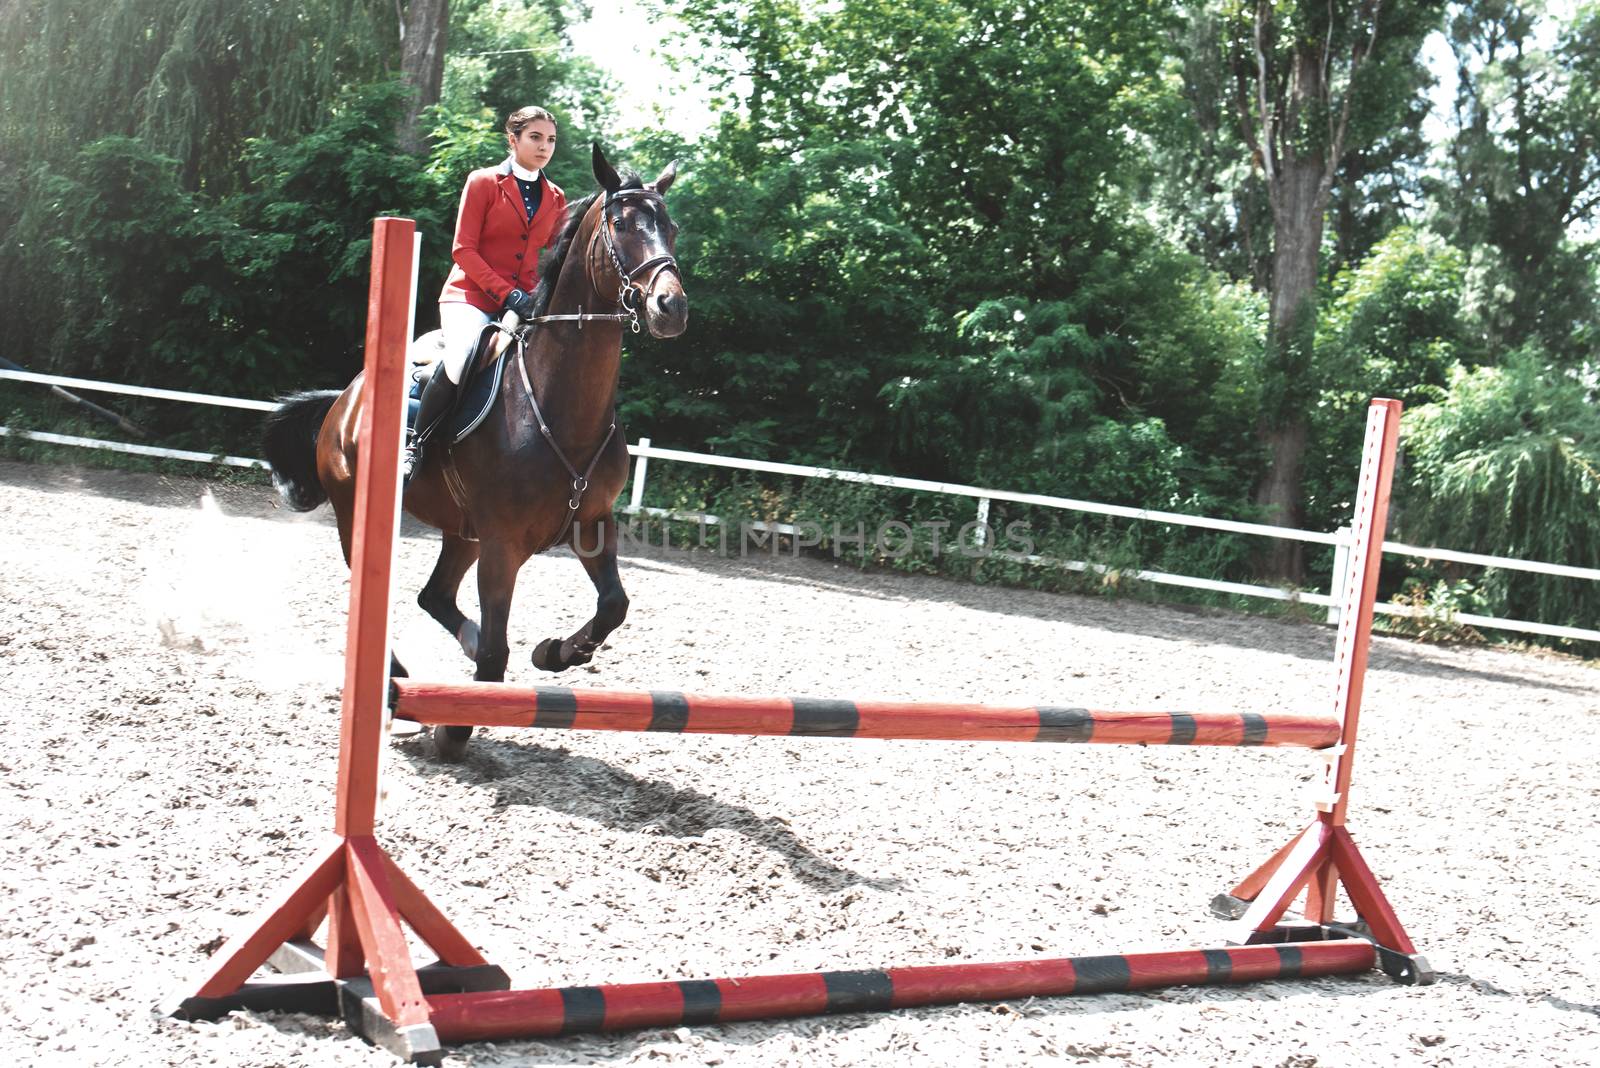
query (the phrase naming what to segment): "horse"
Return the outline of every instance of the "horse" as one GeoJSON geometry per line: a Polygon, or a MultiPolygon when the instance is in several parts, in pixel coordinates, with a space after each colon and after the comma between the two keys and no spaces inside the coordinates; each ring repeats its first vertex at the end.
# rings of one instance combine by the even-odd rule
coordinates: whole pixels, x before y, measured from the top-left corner
{"type": "MultiPolygon", "coordinates": [[[[628,477],[628,449],[615,409],[624,328],[637,332],[641,318],[653,337],[674,338],[687,327],[688,302],[675,256],[676,227],[664,199],[677,174],[672,162],[651,183],[613,168],[596,143],[592,159],[598,191],[570,206],[561,238],[546,260],[527,323],[508,312],[500,325],[487,327],[499,348],[512,347],[488,416],[475,432],[454,444],[437,435],[402,498],[404,511],[443,534],[439,557],[417,603],[455,637],[482,681],[503,682],[509,657],[507,623],[518,573],[529,557],[564,544],[572,547],[597,591],[593,618],[566,639],[546,638],[532,651],[533,666],[552,673],[589,662],[603,641],[625,620],[629,605],[617,568],[618,531],[612,508],[628,477]],[[468,620],[455,603],[461,581],[476,561],[481,620],[468,620]]],[[[275,485],[288,508],[303,512],[331,501],[347,566],[350,560],[359,428],[365,395],[360,373],[343,391],[312,391],[285,397],[265,422],[265,449],[275,485]]],[[[472,727],[434,727],[435,754],[451,761],[463,758],[472,727]]],[[[405,667],[391,654],[390,674],[405,677],[405,667]]]]}

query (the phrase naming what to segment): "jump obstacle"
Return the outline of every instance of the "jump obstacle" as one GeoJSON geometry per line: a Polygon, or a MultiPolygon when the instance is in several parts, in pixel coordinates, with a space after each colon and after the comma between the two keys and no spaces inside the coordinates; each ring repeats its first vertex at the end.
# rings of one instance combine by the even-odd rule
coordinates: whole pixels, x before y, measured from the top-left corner
{"type": "Polygon", "coordinates": [[[1401,407],[1395,400],[1373,400],[1369,413],[1337,643],[1335,705],[1331,715],[1098,711],[1090,709],[692,696],[674,692],[629,693],[485,683],[443,684],[388,678],[390,568],[398,522],[398,480],[414,223],[382,217],[375,222],[365,352],[366,387],[371,393],[363,415],[333,836],[263,910],[213,956],[195,982],[164,1008],[170,1015],[207,1020],[241,1008],[342,1015],[354,1031],[412,1063],[439,1063],[443,1044],[1023,998],[1355,973],[1379,966],[1398,982],[1427,985],[1434,974],[1411,943],[1346,828],[1350,781],[1401,407]],[[506,974],[485,959],[384,851],[373,837],[386,708],[422,724],[848,738],[1293,747],[1314,749],[1328,761],[1312,822],[1257,870],[1212,903],[1213,912],[1237,922],[1224,948],[1116,955],[512,991],[506,974]],[[416,968],[401,921],[440,958],[416,968]],[[1353,923],[1333,921],[1340,885],[1358,915],[1353,923]],[[1283,922],[1284,914],[1304,894],[1301,922],[1283,922]],[[326,918],[324,948],[311,940],[326,918]],[[268,963],[280,974],[255,976],[268,963]]]}

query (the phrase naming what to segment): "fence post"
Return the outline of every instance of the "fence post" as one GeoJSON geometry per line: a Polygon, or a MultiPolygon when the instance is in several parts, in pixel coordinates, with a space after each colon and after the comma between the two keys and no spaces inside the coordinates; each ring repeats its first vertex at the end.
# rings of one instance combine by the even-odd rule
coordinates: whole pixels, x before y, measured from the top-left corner
{"type": "MultiPolygon", "coordinates": [[[[648,463],[648,456],[641,453],[636,457],[633,475],[630,502],[630,510],[635,510],[641,509],[648,463]]],[[[644,450],[650,447],[651,441],[650,437],[641,437],[638,442],[638,448],[644,450]]]]}
{"type": "Polygon", "coordinates": [[[988,542],[988,523],[991,505],[991,498],[984,497],[979,499],[976,521],[979,525],[976,532],[979,549],[987,548],[988,542]]]}
{"type": "Polygon", "coordinates": [[[1353,539],[1351,527],[1346,526],[1338,529],[1336,533],[1338,539],[1335,545],[1335,553],[1330,584],[1330,596],[1332,602],[1329,606],[1326,621],[1330,624],[1339,624],[1341,617],[1341,605],[1345,596],[1349,565],[1351,543],[1353,539]]]}

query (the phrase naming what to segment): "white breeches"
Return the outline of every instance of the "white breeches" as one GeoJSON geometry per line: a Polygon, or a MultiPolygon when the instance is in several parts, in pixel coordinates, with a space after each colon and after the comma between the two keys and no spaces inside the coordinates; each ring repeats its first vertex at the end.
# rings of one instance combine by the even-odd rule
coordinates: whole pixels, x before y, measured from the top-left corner
{"type": "Polygon", "coordinates": [[[440,302],[439,307],[440,325],[443,338],[441,362],[444,372],[452,383],[460,385],[467,363],[472,355],[482,330],[492,319],[490,314],[463,302],[440,302]]]}

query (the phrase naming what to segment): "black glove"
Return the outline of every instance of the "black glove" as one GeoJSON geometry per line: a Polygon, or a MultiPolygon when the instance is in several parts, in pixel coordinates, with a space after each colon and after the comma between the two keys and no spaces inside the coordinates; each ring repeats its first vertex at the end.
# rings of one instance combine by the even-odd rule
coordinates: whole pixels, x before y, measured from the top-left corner
{"type": "Polygon", "coordinates": [[[506,298],[503,305],[504,310],[513,312],[523,319],[531,318],[533,313],[533,299],[531,294],[519,289],[513,289],[506,298]]]}

